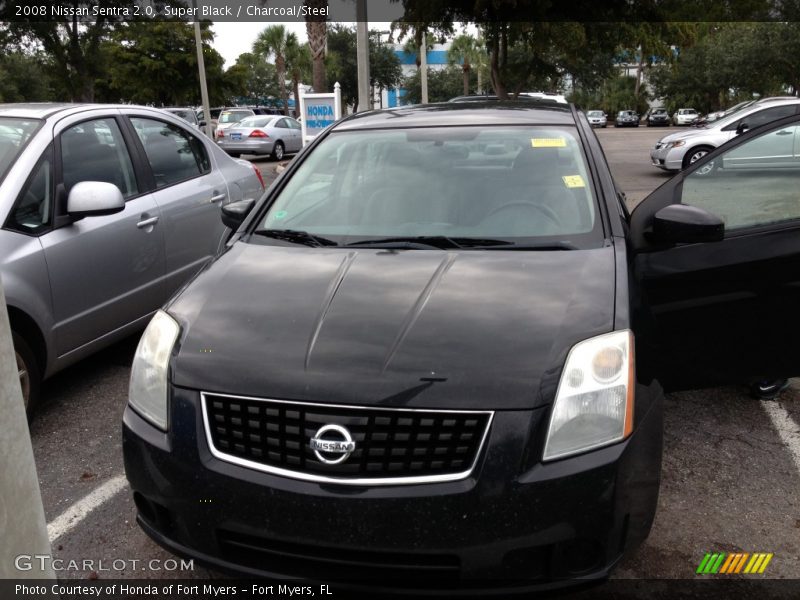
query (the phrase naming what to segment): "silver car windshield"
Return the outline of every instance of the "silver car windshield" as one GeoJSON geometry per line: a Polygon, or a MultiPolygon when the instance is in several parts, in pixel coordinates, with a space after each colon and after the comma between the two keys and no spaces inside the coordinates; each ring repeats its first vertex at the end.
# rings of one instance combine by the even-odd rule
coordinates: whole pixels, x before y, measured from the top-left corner
{"type": "Polygon", "coordinates": [[[266,127],[271,124],[271,122],[277,119],[273,116],[265,117],[261,116],[259,117],[249,117],[241,120],[238,124],[239,127],[244,128],[262,127],[266,127]]]}
{"type": "Polygon", "coordinates": [[[14,163],[27,143],[42,123],[42,121],[37,119],[28,119],[4,117],[0,119],[0,183],[4,179],[10,168],[14,163]]]}
{"type": "Polygon", "coordinates": [[[257,231],[297,231],[325,238],[325,242],[341,244],[373,237],[445,236],[460,239],[498,239],[518,243],[521,238],[549,238],[572,243],[588,235],[595,241],[602,238],[591,181],[577,131],[572,127],[506,127],[496,126],[374,130],[359,132],[333,132],[298,167],[261,222],[257,231]]]}

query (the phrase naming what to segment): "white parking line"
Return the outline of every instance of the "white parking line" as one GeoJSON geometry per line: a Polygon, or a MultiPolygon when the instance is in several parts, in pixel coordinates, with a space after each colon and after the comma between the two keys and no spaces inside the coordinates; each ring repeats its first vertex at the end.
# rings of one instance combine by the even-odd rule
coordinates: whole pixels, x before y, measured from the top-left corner
{"type": "Polygon", "coordinates": [[[761,403],[768,416],[769,416],[780,438],[792,455],[797,470],[800,471],[800,426],[791,417],[778,401],[762,401],[761,403]]]}
{"type": "Polygon", "coordinates": [[[127,480],[123,474],[108,481],[100,486],[83,498],[75,503],[47,525],[48,535],[51,543],[70,531],[95,509],[112,498],[127,486],[127,480]]]}

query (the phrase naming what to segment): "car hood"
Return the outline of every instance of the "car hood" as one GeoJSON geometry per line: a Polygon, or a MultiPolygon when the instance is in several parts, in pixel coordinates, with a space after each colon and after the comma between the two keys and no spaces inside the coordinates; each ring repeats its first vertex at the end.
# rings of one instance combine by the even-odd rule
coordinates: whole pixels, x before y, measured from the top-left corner
{"type": "Polygon", "coordinates": [[[183,387],[238,395],[349,404],[442,408],[521,409],[551,403],[568,350],[578,341],[613,329],[614,277],[613,247],[572,251],[445,251],[283,247],[239,242],[195,279],[167,308],[183,330],[171,369],[172,384],[183,387]]]}

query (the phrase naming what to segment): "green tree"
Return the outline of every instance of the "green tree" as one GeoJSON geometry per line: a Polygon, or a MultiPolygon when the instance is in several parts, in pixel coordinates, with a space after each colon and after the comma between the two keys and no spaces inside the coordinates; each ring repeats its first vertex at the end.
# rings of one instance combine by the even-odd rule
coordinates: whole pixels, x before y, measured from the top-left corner
{"type": "Polygon", "coordinates": [[[287,70],[291,78],[296,111],[298,115],[300,109],[299,100],[299,84],[301,80],[308,80],[307,77],[312,76],[313,66],[312,54],[308,44],[299,44],[296,36],[293,33],[286,49],[286,58],[287,70]]]}
{"type": "Polygon", "coordinates": [[[226,86],[235,98],[244,98],[247,104],[256,105],[268,103],[278,105],[275,101],[279,95],[275,65],[269,64],[262,54],[244,53],[237,58],[236,63],[225,72],[226,86]]]}
{"type": "Polygon", "coordinates": [[[462,68],[463,86],[463,94],[468,96],[470,84],[470,75],[473,65],[481,61],[481,55],[486,53],[475,38],[467,34],[463,34],[456,37],[452,42],[448,50],[447,59],[449,65],[458,65],[462,68]]]}
{"type": "MultiPolygon", "coordinates": [[[[332,25],[328,32],[328,55],[327,70],[331,80],[340,82],[343,105],[351,105],[357,110],[357,91],[356,34],[354,27],[349,27],[339,23],[332,25]]],[[[399,60],[390,47],[378,42],[378,32],[372,30],[369,37],[370,85],[380,88],[390,88],[398,86],[403,78],[399,60]]]]}
{"type": "Polygon", "coordinates": [[[288,115],[288,95],[286,87],[286,57],[287,45],[290,43],[291,37],[295,37],[293,33],[288,33],[284,25],[273,25],[266,28],[260,32],[253,46],[253,51],[264,55],[265,57],[274,56],[280,97],[284,114],[288,115]]]}
{"type": "MultiPolygon", "coordinates": [[[[461,67],[452,65],[442,69],[430,69],[428,73],[428,102],[445,102],[451,98],[461,95],[463,90],[463,72],[461,67]]],[[[417,104],[421,102],[421,73],[419,70],[404,79],[403,86],[406,91],[404,101],[411,104],[417,104]]]]}
{"type": "MultiPolygon", "coordinates": [[[[116,28],[109,38],[101,47],[107,58],[107,85],[109,100],[164,105],[186,105],[199,103],[200,91],[193,25],[177,21],[132,21],[116,28]]],[[[201,24],[204,60],[211,103],[223,103],[228,94],[225,88],[222,68],[223,58],[208,44],[214,39],[209,23],[205,22],[201,24]]]]}
{"type": "MultiPolygon", "coordinates": [[[[46,54],[58,79],[56,86],[61,92],[62,99],[80,102],[90,102],[95,100],[95,83],[107,77],[105,72],[106,62],[97,59],[101,54],[101,46],[111,33],[126,19],[124,11],[132,11],[130,0],[73,0],[62,5],[66,7],[85,7],[91,12],[97,9],[103,9],[97,16],[87,20],[72,16],[55,16],[49,12],[46,20],[35,16],[20,18],[15,15],[16,5],[24,4],[49,8],[49,3],[33,2],[6,2],[0,4],[0,21],[5,22],[4,32],[7,39],[7,50],[33,46],[46,54]]],[[[157,0],[152,3],[159,10],[164,7],[165,1],[157,0]]]]}
{"type": "Polygon", "coordinates": [[[0,102],[39,102],[57,99],[52,86],[51,76],[48,67],[46,57],[39,53],[32,54],[17,51],[8,53],[0,54],[0,102]]]}

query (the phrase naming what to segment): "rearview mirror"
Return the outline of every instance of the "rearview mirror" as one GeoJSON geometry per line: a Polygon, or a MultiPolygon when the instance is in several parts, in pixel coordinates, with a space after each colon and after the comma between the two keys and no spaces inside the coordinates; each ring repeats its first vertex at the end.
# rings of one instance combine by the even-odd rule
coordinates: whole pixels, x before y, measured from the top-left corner
{"type": "Polygon", "coordinates": [[[737,126],[735,132],[738,136],[739,135],[745,132],[749,129],[749,125],[748,124],[744,122],[740,122],[737,126]]]}
{"type": "Polygon", "coordinates": [[[122,211],[125,207],[125,201],[119,188],[114,184],[96,181],[85,181],[75,184],[70,190],[67,201],[67,211],[72,218],[108,215],[122,211]]]}
{"type": "Polygon", "coordinates": [[[234,231],[237,230],[252,209],[255,203],[254,199],[249,199],[231,203],[221,207],[221,216],[223,224],[234,231]]]}
{"type": "Polygon", "coordinates": [[[701,208],[683,204],[675,204],[664,207],[654,215],[652,234],[652,239],[657,242],[670,243],[696,243],[721,241],[724,237],[724,222],[717,216],[701,208]]]}

